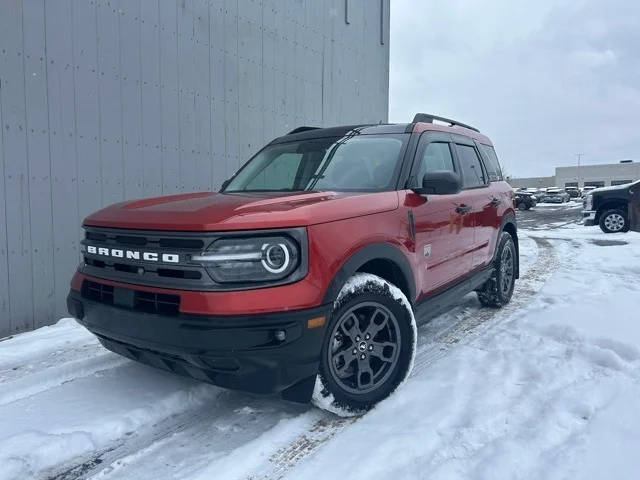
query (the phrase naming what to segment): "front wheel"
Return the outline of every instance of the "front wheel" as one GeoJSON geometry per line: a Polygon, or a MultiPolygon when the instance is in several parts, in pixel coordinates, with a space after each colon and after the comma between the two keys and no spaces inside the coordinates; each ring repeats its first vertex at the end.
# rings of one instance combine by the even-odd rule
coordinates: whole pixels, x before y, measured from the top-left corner
{"type": "Polygon", "coordinates": [[[379,402],[392,394],[407,377],[413,364],[417,337],[417,328],[410,303],[400,289],[380,277],[370,274],[360,273],[355,275],[346,283],[335,302],[322,351],[319,371],[312,400],[317,406],[342,416],[351,416],[363,414],[379,402]]]}
{"type": "Polygon", "coordinates": [[[512,296],[515,284],[517,255],[515,245],[513,239],[509,233],[503,232],[499,240],[498,248],[495,263],[495,271],[492,276],[477,292],[478,299],[482,305],[495,308],[501,307],[509,302],[512,296]]]}
{"type": "Polygon", "coordinates": [[[613,209],[604,212],[600,215],[599,226],[604,233],[608,233],[627,232],[629,229],[629,222],[626,214],[623,210],[617,209],[613,209]]]}

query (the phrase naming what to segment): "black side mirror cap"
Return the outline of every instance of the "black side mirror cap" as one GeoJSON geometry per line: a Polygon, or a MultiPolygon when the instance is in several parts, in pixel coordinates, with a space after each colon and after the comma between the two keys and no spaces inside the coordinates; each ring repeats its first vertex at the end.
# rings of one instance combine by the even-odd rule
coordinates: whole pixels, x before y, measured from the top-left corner
{"type": "Polygon", "coordinates": [[[415,193],[423,195],[424,194],[445,195],[458,193],[462,188],[462,184],[460,175],[454,172],[446,170],[435,171],[427,172],[422,179],[422,187],[412,189],[415,193]]]}

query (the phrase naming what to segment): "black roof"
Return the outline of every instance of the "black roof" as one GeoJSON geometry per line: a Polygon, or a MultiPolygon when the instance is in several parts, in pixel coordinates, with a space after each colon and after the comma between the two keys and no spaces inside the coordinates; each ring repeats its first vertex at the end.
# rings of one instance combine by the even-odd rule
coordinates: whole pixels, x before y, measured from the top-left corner
{"type": "Polygon", "coordinates": [[[270,144],[276,144],[294,141],[304,140],[316,138],[333,137],[342,137],[352,131],[357,131],[360,135],[375,134],[406,133],[407,124],[364,124],[362,125],[350,125],[325,128],[303,127],[299,127],[295,129],[290,133],[274,139],[270,144]]]}

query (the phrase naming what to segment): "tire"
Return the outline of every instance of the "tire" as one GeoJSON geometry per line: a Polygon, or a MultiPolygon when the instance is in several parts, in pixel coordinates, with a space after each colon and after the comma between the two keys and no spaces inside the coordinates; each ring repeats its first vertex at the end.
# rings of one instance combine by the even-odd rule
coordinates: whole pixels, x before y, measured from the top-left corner
{"type": "Polygon", "coordinates": [[[527,207],[524,202],[521,202],[517,204],[517,206],[518,210],[522,211],[527,210],[527,207]]]}
{"type": "Polygon", "coordinates": [[[312,400],[316,406],[342,416],[354,416],[364,414],[380,401],[391,395],[408,376],[413,365],[417,338],[417,329],[411,306],[405,295],[398,288],[380,277],[371,274],[359,273],[348,280],[335,301],[321,353],[320,365],[312,400]]]}
{"type": "Polygon", "coordinates": [[[629,221],[627,215],[627,213],[620,209],[611,209],[602,213],[599,218],[599,226],[604,233],[616,233],[629,231],[629,221]]]}
{"type": "Polygon", "coordinates": [[[500,238],[495,263],[495,271],[491,278],[477,291],[478,299],[482,305],[486,307],[499,308],[509,303],[512,296],[515,284],[516,268],[516,249],[513,239],[509,233],[503,232],[500,238]]]}

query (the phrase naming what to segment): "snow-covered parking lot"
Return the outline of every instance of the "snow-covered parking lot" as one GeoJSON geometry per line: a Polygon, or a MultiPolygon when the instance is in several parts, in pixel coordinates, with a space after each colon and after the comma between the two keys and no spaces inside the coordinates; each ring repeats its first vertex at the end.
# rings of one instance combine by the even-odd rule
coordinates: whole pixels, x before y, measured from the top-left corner
{"type": "Polygon", "coordinates": [[[0,479],[52,478],[219,479],[288,478],[294,479],[333,478],[509,479],[513,478],[640,479],[640,233],[604,235],[598,228],[569,224],[548,229],[520,230],[522,271],[512,303],[502,310],[482,309],[473,294],[462,299],[459,306],[419,329],[421,343],[412,376],[401,390],[360,419],[341,419],[311,407],[229,391],[142,366],[104,350],[91,335],[67,318],[58,324],[0,341],[0,479]]]}

